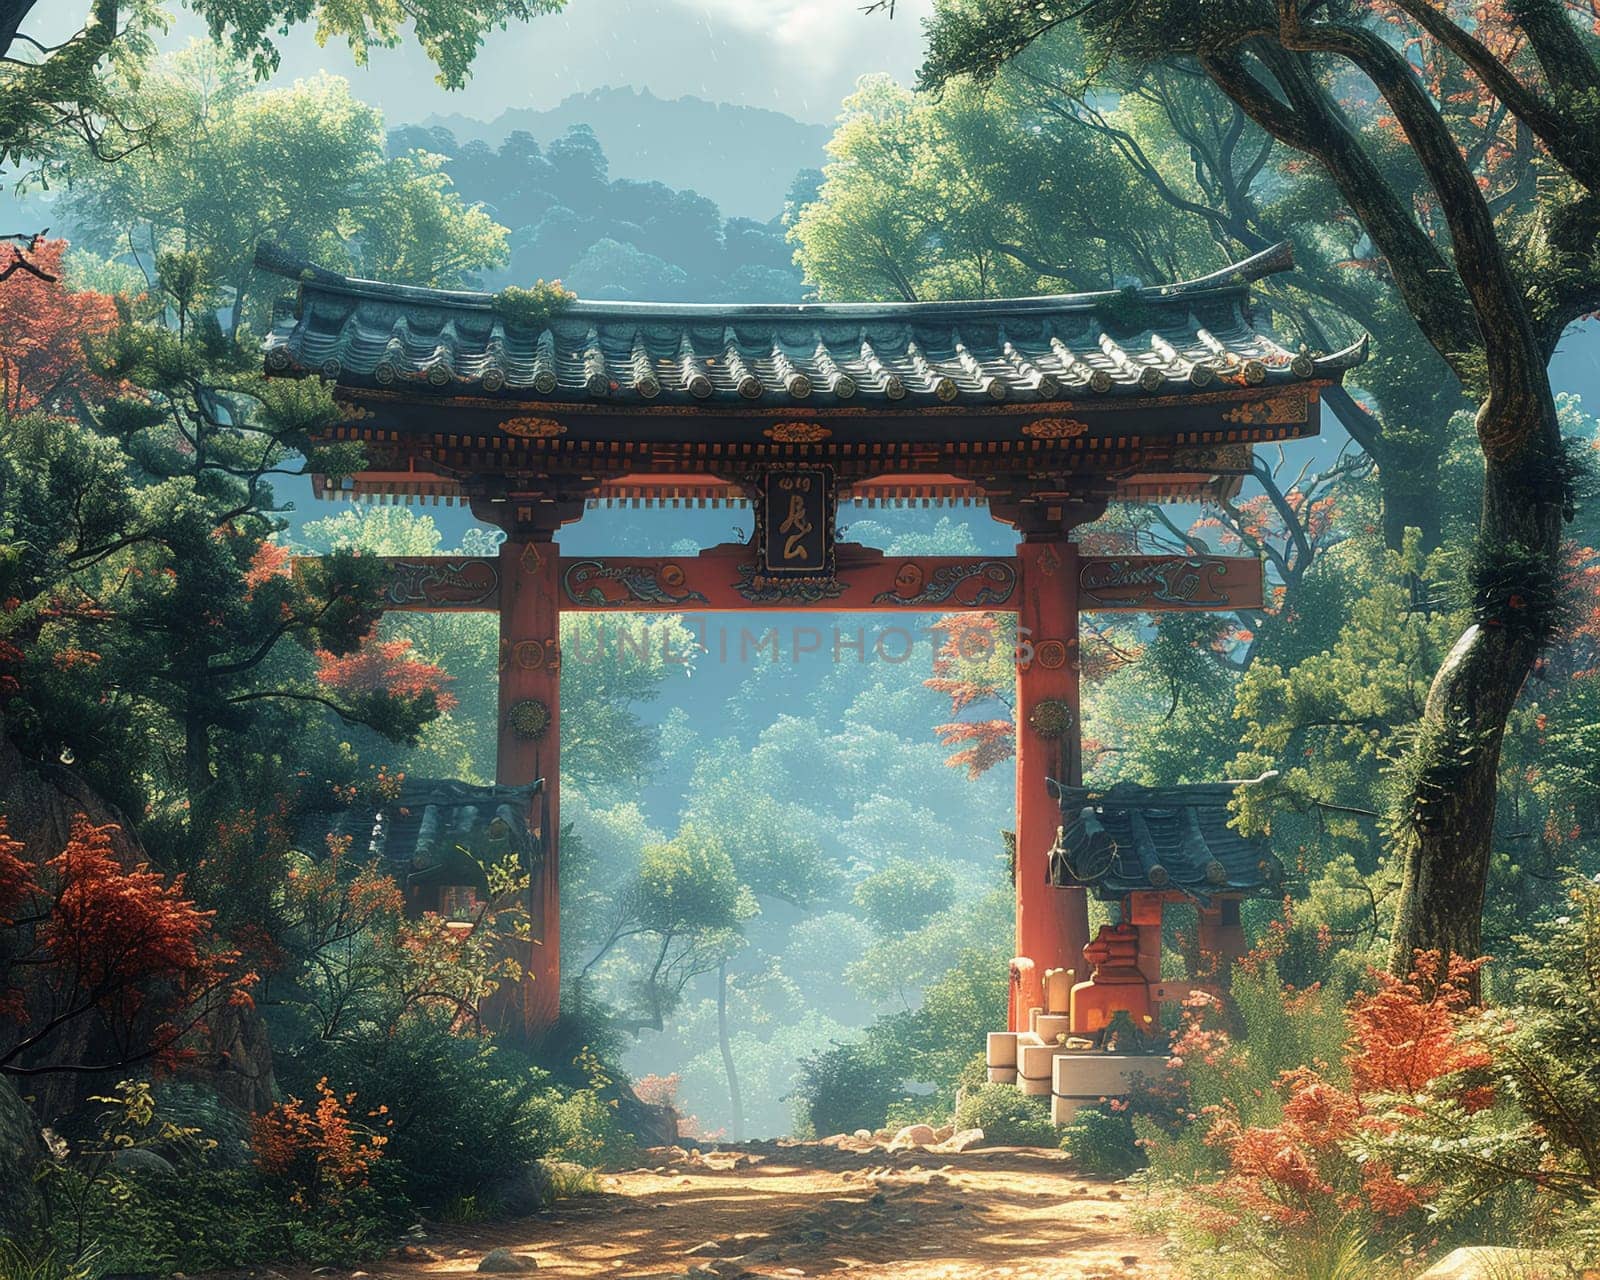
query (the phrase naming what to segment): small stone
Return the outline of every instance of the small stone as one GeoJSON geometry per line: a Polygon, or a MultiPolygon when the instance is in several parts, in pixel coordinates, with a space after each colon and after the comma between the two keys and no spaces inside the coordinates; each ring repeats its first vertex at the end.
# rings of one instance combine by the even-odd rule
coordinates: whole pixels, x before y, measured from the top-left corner
{"type": "Polygon", "coordinates": [[[856,1139],[867,1141],[871,1141],[873,1137],[872,1131],[868,1129],[863,1128],[855,1130],[853,1135],[856,1139]]]}
{"type": "Polygon", "coordinates": [[[940,1143],[933,1149],[941,1153],[962,1153],[982,1144],[986,1138],[982,1128],[974,1128],[955,1132],[940,1143]]]}
{"type": "Polygon", "coordinates": [[[538,1261],[529,1255],[516,1253],[508,1248],[501,1247],[491,1250],[480,1262],[477,1269],[480,1273],[496,1273],[511,1274],[531,1272],[538,1269],[538,1261]]]}
{"type": "Polygon", "coordinates": [[[1114,1200],[1120,1200],[1122,1197],[1122,1193],[1115,1189],[1108,1189],[1105,1194],[1107,1199],[1114,1200]]]}
{"type": "Polygon", "coordinates": [[[168,1177],[176,1174],[176,1168],[170,1161],[155,1152],[141,1148],[124,1148],[116,1151],[111,1158],[112,1166],[119,1172],[143,1176],[168,1177]]]}
{"type": "Polygon", "coordinates": [[[910,1146],[930,1146],[938,1140],[934,1128],[925,1124],[912,1124],[904,1127],[895,1133],[892,1141],[895,1145],[910,1146]]]}

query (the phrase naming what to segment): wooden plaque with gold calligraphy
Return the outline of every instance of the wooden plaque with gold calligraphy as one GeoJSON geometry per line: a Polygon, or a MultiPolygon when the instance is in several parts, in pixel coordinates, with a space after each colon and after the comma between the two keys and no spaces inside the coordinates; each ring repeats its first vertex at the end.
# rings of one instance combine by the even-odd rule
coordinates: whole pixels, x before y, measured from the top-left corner
{"type": "Polygon", "coordinates": [[[759,476],[756,509],[756,544],[759,572],[767,577],[830,578],[834,575],[835,485],[831,466],[781,465],[764,470],[759,476]]]}

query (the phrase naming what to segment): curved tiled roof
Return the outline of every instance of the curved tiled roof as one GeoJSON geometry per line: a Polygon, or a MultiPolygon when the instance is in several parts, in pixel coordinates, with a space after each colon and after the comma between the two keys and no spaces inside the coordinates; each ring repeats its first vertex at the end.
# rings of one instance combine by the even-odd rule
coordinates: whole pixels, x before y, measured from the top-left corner
{"type": "Polygon", "coordinates": [[[1180,892],[1206,902],[1216,894],[1259,896],[1280,892],[1285,870],[1263,840],[1242,835],[1230,824],[1229,802],[1241,786],[1258,785],[1276,776],[1270,773],[1256,780],[1150,787],[1126,781],[1104,789],[1050,785],[1060,801],[1063,823],[1048,864],[1051,884],[1092,888],[1100,898],[1115,901],[1135,891],[1180,892]]]}
{"type": "Polygon", "coordinates": [[[543,787],[542,779],[524,786],[479,786],[452,780],[406,778],[397,797],[380,804],[360,804],[334,812],[311,812],[301,820],[299,836],[301,847],[307,854],[320,855],[329,836],[349,838],[357,856],[376,859],[407,888],[438,883],[476,884],[484,880],[480,861],[495,861],[512,853],[529,869],[539,858],[539,838],[529,821],[530,806],[543,787]]]}
{"type": "Polygon", "coordinates": [[[278,310],[264,349],[269,374],[319,373],[344,385],[409,390],[421,397],[467,394],[516,402],[631,405],[717,403],[752,406],[869,404],[882,411],[965,404],[1080,402],[1110,397],[1169,396],[1187,391],[1333,380],[1364,358],[1365,342],[1329,356],[1289,351],[1252,325],[1249,283],[1293,265],[1287,243],[1203,278],[1150,288],[1004,300],[939,302],[734,305],[578,301],[541,325],[522,327],[497,308],[494,294],[429,289],[348,278],[293,258],[269,245],[258,248],[257,265],[299,282],[298,305],[278,310]]]}

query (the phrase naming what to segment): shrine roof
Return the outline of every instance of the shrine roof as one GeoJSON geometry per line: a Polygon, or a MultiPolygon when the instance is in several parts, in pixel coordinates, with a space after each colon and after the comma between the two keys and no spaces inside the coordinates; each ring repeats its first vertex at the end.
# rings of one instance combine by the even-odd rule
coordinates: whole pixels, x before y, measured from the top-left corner
{"type": "Polygon", "coordinates": [[[350,278],[301,261],[270,245],[257,248],[257,265],[299,283],[296,305],[278,308],[265,343],[266,369],[273,374],[320,374],[346,386],[403,391],[425,400],[464,396],[502,401],[643,408],[705,404],[749,407],[863,405],[887,413],[941,404],[953,407],[1100,401],[1336,380],[1365,357],[1365,341],[1330,355],[1290,351],[1254,325],[1249,285],[1292,266],[1290,246],[1283,244],[1205,277],[1153,287],[1003,300],[890,303],[710,304],[578,301],[539,324],[521,325],[489,293],[439,290],[350,278]]]}
{"type": "Polygon", "coordinates": [[[1049,860],[1049,881],[1056,886],[1085,886],[1109,902],[1135,891],[1178,892],[1206,901],[1215,895],[1268,896],[1281,891],[1284,869],[1264,840],[1244,836],[1230,825],[1229,802],[1241,786],[1258,785],[1275,775],[1268,774],[1257,780],[1150,787],[1126,781],[1105,789],[1050,785],[1059,798],[1064,821],[1049,860]]]}
{"type": "Polygon", "coordinates": [[[406,779],[394,800],[360,803],[335,812],[321,811],[308,814],[299,825],[300,848],[316,856],[326,850],[328,837],[349,838],[351,854],[363,860],[374,858],[406,888],[448,884],[484,885],[483,865],[514,855],[528,868],[538,859],[539,836],[529,823],[530,806],[542,787],[542,780],[522,787],[469,785],[455,780],[406,779]]]}

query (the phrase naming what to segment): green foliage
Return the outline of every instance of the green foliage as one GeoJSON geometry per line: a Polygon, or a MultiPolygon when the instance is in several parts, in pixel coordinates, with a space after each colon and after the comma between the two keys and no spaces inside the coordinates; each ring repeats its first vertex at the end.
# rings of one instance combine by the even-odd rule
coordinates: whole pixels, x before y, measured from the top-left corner
{"type": "Polygon", "coordinates": [[[987,1143],[991,1145],[1053,1147],[1057,1145],[1058,1133],[1050,1119],[1048,1100],[1023,1094],[1013,1084],[985,1084],[963,1094],[956,1106],[954,1122],[957,1130],[982,1129],[987,1143]]]}
{"type": "Polygon", "coordinates": [[[32,1244],[7,1237],[0,1239],[0,1280],[92,1280],[99,1269],[98,1253],[87,1252],[74,1259],[69,1253],[59,1248],[32,1244]]]}
{"type": "MultiPolygon", "coordinates": [[[[143,63],[150,56],[153,34],[166,32],[170,14],[153,0],[74,0],[74,14],[61,19],[62,3],[49,6],[59,24],[28,24],[30,4],[20,9],[5,30],[0,55],[6,55],[0,74],[0,161],[45,161],[44,174],[54,172],[67,140],[86,141],[103,160],[118,161],[140,144],[170,135],[183,139],[183,121],[166,118],[137,92],[143,63]]],[[[204,20],[214,41],[250,67],[256,79],[266,78],[280,66],[277,42],[297,24],[311,23],[319,44],[342,40],[362,66],[371,49],[399,46],[408,27],[436,69],[439,83],[451,89],[465,85],[473,59],[489,31],[560,9],[562,0],[427,0],[401,7],[379,0],[191,0],[187,7],[204,20]]]]}
{"type": "Polygon", "coordinates": [[[891,1106],[905,1097],[900,1073],[873,1037],[861,1042],[837,1044],[801,1059],[799,1076],[793,1095],[797,1118],[803,1130],[819,1138],[861,1129],[876,1130],[884,1125],[891,1106]]]}
{"type": "Polygon", "coordinates": [[[445,88],[458,89],[465,85],[475,56],[488,35],[507,26],[562,9],[563,0],[432,0],[398,9],[380,0],[261,0],[247,4],[238,0],[190,0],[190,7],[208,22],[215,40],[226,41],[237,57],[248,58],[258,77],[276,70],[280,60],[275,41],[291,23],[310,20],[319,46],[335,40],[345,42],[358,65],[365,66],[371,49],[398,47],[409,24],[419,46],[437,68],[436,81],[445,88]]]}
{"type": "MultiPolygon", "coordinates": [[[[628,789],[649,771],[659,755],[659,730],[640,716],[638,705],[658,699],[671,680],[689,676],[692,636],[679,617],[638,615],[627,624],[624,644],[614,618],[579,613],[562,618],[563,649],[568,659],[563,675],[562,779],[603,797],[628,789]]],[[[492,760],[482,748],[494,736],[498,713],[499,624],[492,613],[388,613],[379,624],[380,640],[409,640],[414,656],[448,671],[455,706],[421,727],[415,751],[397,752],[373,736],[353,731],[354,742],[365,753],[382,749],[394,766],[414,776],[447,777],[486,784],[492,780],[492,760]]],[[[300,532],[306,553],[349,551],[385,556],[461,555],[495,557],[502,539],[497,531],[471,530],[461,547],[445,548],[435,520],[406,507],[355,507],[302,525],[300,532]]],[[[575,791],[566,807],[573,816],[583,813],[583,802],[575,791]]],[[[617,871],[633,872],[637,853],[618,860],[617,871]]],[[[588,882],[586,873],[568,876],[569,885],[588,882]]],[[[582,856],[575,844],[563,852],[567,857],[582,856]]],[[[273,386],[307,385],[291,379],[273,386]]]]}
{"type": "MultiPolygon", "coordinates": [[[[1172,260],[1211,252],[1194,225],[1164,216],[1151,188],[1129,183],[1126,163],[1111,139],[1076,127],[1057,113],[1038,110],[1030,83],[1017,77],[984,89],[954,84],[942,95],[915,95],[883,76],[868,77],[846,102],[817,199],[801,208],[790,232],[807,279],[827,299],[914,299],[1015,296],[1108,286],[1106,271],[1136,273],[1151,281],[1170,271],[1172,260]]],[[[1135,294],[1112,306],[1119,319],[1137,327],[1143,308],[1135,294]]]]}
{"type": "Polygon", "coordinates": [[[396,1170],[380,1163],[346,1194],[310,1205],[287,1206],[254,1166],[214,1167],[208,1153],[237,1134],[231,1121],[216,1133],[178,1123],[146,1082],[124,1081],[105,1097],[96,1133],[77,1142],[63,1142],[39,1173],[46,1211],[39,1234],[0,1261],[21,1275],[66,1280],[79,1274],[191,1271],[240,1267],[270,1260],[349,1264],[374,1258],[384,1251],[410,1212],[396,1170]],[[151,1156],[149,1164],[129,1161],[129,1152],[151,1156]]]}
{"type": "Polygon", "coordinates": [[[564,288],[559,280],[548,282],[540,278],[530,287],[509,286],[496,293],[492,299],[493,310],[511,326],[532,331],[540,330],[551,318],[564,312],[576,299],[576,294],[564,288]]]}
{"type": "Polygon", "coordinates": [[[113,165],[85,164],[65,198],[90,247],[123,259],[130,243],[156,245],[160,283],[182,306],[198,312],[204,303],[225,308],[227,332],[264,329],[281,280],[255,269],[256,243],[267,239],[327,267],[418,285],[456,286],[473,281],[477,272],[505,262],[508,232],[478,207],[468,205],[452,189],[439,157],[421,153],[389,156],[380,112],[352,98],[347,81],[324,76],[273,89],[254,89],[245,69],[204,42],[154,64],[140,81],[140,98],[157,105],[168,133],[113,165]]]}
{"type": "Polygon", "coordinates": [[[695,930],[729,932],[758,910],[748,890],[738,881],[732,861],[720,841],[709,833],[688,827],[670,841],[646,848],[639,868],[640,920],[644,928],[664,935],[695,930]]]}
{"type": "Polygon", "coordinates": [[[95,1272],[166,1274],[243,1268],[269,1262],[301,1262],[311,1265],[351,1266],[383,1256],[411,1216],[407,1203],[381,1164],[373,1169],[369,1182],[336,1202],[306,1213],[286,1213],[275,1198],[267,1194],[253,1169],[186,1171],[183,1177],[126,1179],[117,1202],[102,1200],[93,1205],[86,1221],[90,1239],[99,1241],[95,1272]]]}
{"type": "Polygon", "coordinates": [[[385,1108],[381,1130],[388,1138],[382,1160],[396,1169],[398,1187],[414,1204],[436,1208],[455,1196],[472,1195],[555,1149],[563,1139],[549,1113],[561,1104],[552,1101],[545,1074],[492,1041],[455,1034],[445,1017],[424,1012],[404,1019],[386,1035],[377,1030],[306,1047],[282,1067],[284,1091],[307,1097],[318,1078],[326,1078],[337,1094],[355,1093],[361,1109],[385,1108]]]}
{"type": "Polygon", "coordinates": [[[935,915],[951,907],[956,899],[956,880],[949,868],[927,861],[895,858],[860,882],[854,891],[853,900],[877,932],[886,937],[902,935],[922,927],[935,915]]]}
{"type": "Polygon", "coordinates": [[[1241,1127],[1272,1125],[1282,1116],[1279,1076],[1302,1066],[1339,1064],[1346,1038],[1343,1002],[1316,984],[1301,990],[1285,985],[1278,968],[1287,946],[1288,926],[1279,920],[1268,927],[1267,941],[1233,969],[1229,1008],[1201,995],[1184,1009],[1184,1023],[1168,1060],[1153,1059],[1150,1076],[1133,1095],[1132,1121],[1152,1166],[1164,1177],[1184,1181],[1220,1172],[1226,1164],[1224,1151],[1206,1140],[1208,1108],[1234,1108],[1241,1127]]]}
{"type": "Polygon", "coordinates": [[[627,1132],[618,1117],[619,1108],[615,1096],[607,1097],[599,1086],[564,1093],[548,1092],[543,1099],[543,1115],[553,1142],[550,1154],[562,1160],[593,1168],[619,1168],[637,1155],[638,1145],[633,1135],[627,1132]]]}
{"type": "Polygon", "coordinates": [[[1472,590],[1472,615],[1481,627],[1502,628],[1515,637],[1531,637],[1542,644],[1554,637],[1571,619],[1572,613],[1564,582],[1564,566],[1550,564],[1536,549],[1513,543],[1489,543],[1479,539],[1469,574],[1472,590]]]}
{"type": "Polygon", "coordinates": [[[1059,1130],[1061,1148],[1068,1154],[1077,1169],[1092,1176],[1121,1179],[1145,1166],[1145,1159],[1139,1147],[1131,1119],[1127,1112],[1096,1105],[1080,1107],[1069,1122],[1059,1130]]]}

